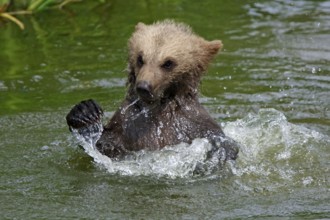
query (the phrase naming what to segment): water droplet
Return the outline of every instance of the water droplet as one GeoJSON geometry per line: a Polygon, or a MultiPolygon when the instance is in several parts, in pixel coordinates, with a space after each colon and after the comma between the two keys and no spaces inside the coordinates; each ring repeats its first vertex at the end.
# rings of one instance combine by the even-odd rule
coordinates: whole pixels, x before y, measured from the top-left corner
{"type": "Polygon", "coordinates": [[[315,74],[317,72],[315,67],[313,67],[311,72],[313,73],[311,74],[315,74]]]}
{"type": "Polygon", "coordinates": [[[104,54],[99,54],[98,57],[99,60],[102,60],[106,58],[106,55],[104,54]]]}
{"type": "Polygon", "coordinates": [[[36,82],[38,82],[43,79],[43,77],[39,75],[34,75],[31,80],[31,81],[36,82]]]}
{"type": "Polygon", "coordinates": [[[305,186],[311,184],[313,182],[313,178],[309,176],[304,178],[303,177],[302,182],[305,186]]]}
{"type": "Polygon", "coordinates": [[[135,104],[139,101],[139,98],[135,100],[130,104],[125,107],[122,108],[120,112],[123,116],[125,113],[128,109],[129,108],[135,104]]]}
{"type": "Polygon", "coordinates": [[[44,151],[49,150],[49,146],[45,145],[46,146],[41,147],[41,151],[42,150],[44,151]]]}

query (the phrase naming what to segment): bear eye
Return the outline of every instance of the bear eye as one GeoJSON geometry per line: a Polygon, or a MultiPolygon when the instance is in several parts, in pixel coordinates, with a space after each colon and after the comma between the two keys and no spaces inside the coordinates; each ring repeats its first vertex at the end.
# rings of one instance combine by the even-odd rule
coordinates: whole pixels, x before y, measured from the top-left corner
{"type": "Polygon", "coordinates": [[[144,65],[144,61],[143,60],[142,55],[139,55],[137,59],[137,63],[138,67],[142,67],[144,65]]]}
{"type": "Polygon", "coordinates": [[[175,62],[171,60],[168,60],[164,62],[161,66],[163,69],[170,70],[174,68],[175,66],[175,62]]]}

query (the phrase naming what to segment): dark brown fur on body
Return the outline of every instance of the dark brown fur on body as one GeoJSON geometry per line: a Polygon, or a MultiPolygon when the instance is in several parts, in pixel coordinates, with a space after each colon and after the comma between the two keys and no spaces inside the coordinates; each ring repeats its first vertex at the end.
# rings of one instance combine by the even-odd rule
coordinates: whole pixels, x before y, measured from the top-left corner
{"type": "Polygon", "coordinates": [[[105,127],[102,135],[96,146],[100,152],[111,157],[120,156],[127,152],[145,149],[152,150],[157,150],[169,145],[174,145],[183,142],[190,143],[197,138],[210,138],[215,135],[223,136],[221,129],[217,123],[211,119],[203,107],[199,104],[195,98],[187,99],[183,98],[169,100],[161,105],[154,105],[145,107],[143,103],[137,101],[133,106],[131,102],[125,101],[121,108],[116,112],[109,123],[105,127]]]}
{"type": "MultiPolygon", "coordinates": [[[[121,106],[115,113],[104,129],[101,137],[96,144],[97,149],[102,153],[110,157],[120,157],[131,151],[136,151],[144,149],[151,150],[157,150],[169,145],[175,145],[183,142],[190,143],[197,138],[208,138],[216,148],[223,147],[226,151],[226,159],[235,159],[238,152],[237,146],[231,145],[231,141],[222,141],[226,138],[220,127],[210,116],[198,100],[198,88],[202,74],[205,72],[209,63],[217,53],[222,46],[221,41],[207,41],[193,33],[189,27],[183,24],[166,20],[149,25],[138,23],[135,31],[129,41],[128,90],[126,97],[121,106]]],[[[80,127],[88,108],[84,106],[78,113],[73,109],[67,117],[68,125],[73,128],[77,120],[80,127]]],[[[94,111],[94,118],[98,118],[94,111]]],[[[88,118],[88,125],[91,120],[88,118]]]]}

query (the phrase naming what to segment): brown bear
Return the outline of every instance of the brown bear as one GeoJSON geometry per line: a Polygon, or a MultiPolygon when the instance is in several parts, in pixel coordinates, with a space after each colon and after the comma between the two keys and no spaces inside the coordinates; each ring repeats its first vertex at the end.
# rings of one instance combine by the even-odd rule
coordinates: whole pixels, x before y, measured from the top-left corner
{"type": "MultiPolygon", "coordinates": [[[[213,120],[198,100],[198,87],[202,76],[206,71],[209,64],[222,46],[221,40],[208,41],[194,34],[189,26],[169,20],[148,24],[138,23],[133,34],[128,43],[129,54],[128,65],[128,91],[126,97],[121,106],[114,114],[108,124],[104,126],[103,132],[95,147],[103,154],[113,158],[120,158],[130,152],[144,149],[151,150],[157,150],[169,145],[175,145],[182,142],[190,143],[197,138],[207,138],[212,144],[213,148],[210,153],[218,152],[223,162],[229,159],[236,159],[238,151],[237,144],[225,135],[217,122],[213,120]]],[[[94,100],[86,100],[76,105],[66,117],[70,129],[83,129],[99,121],[103,111],[94,100]]]]}

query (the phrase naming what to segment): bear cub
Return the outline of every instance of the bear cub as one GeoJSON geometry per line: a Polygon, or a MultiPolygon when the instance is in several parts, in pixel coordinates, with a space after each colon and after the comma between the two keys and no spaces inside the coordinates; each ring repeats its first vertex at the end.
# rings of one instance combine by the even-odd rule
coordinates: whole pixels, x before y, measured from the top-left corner
{"type": "MultiPolygon", "coordinates": [[[[151,150],[157,150],[170,145],[175,145],[183,142],[190,143],[197,138],[207,138],[213,146],[210,155],[217,153],[221,160],[236,159],[238,152],[238,145],[224,134],[218,123],[212,119],[203,106],[198,101],[198,89],[203,73],[205,73],[210,62],[221,48],[222,44],[220,40],[208,41],[194,34],[189,26],[169,20],[165,20],[149,25],[141,23],[136,24],[135,30],[128,43],[129,54],[128,63],[128,79],[127,83],[128,89],[126,97],[121,106],[114,114],[108,123],[104,127],[102,134],[96,145],[97,150],[109,157],[119,159],[131,152],[144,149],[151,150]]],[[[103,111],[94,100],[85,100],[73,107],[66,118],[70,129],[83,129],[100,121],[103,111]]]]}

